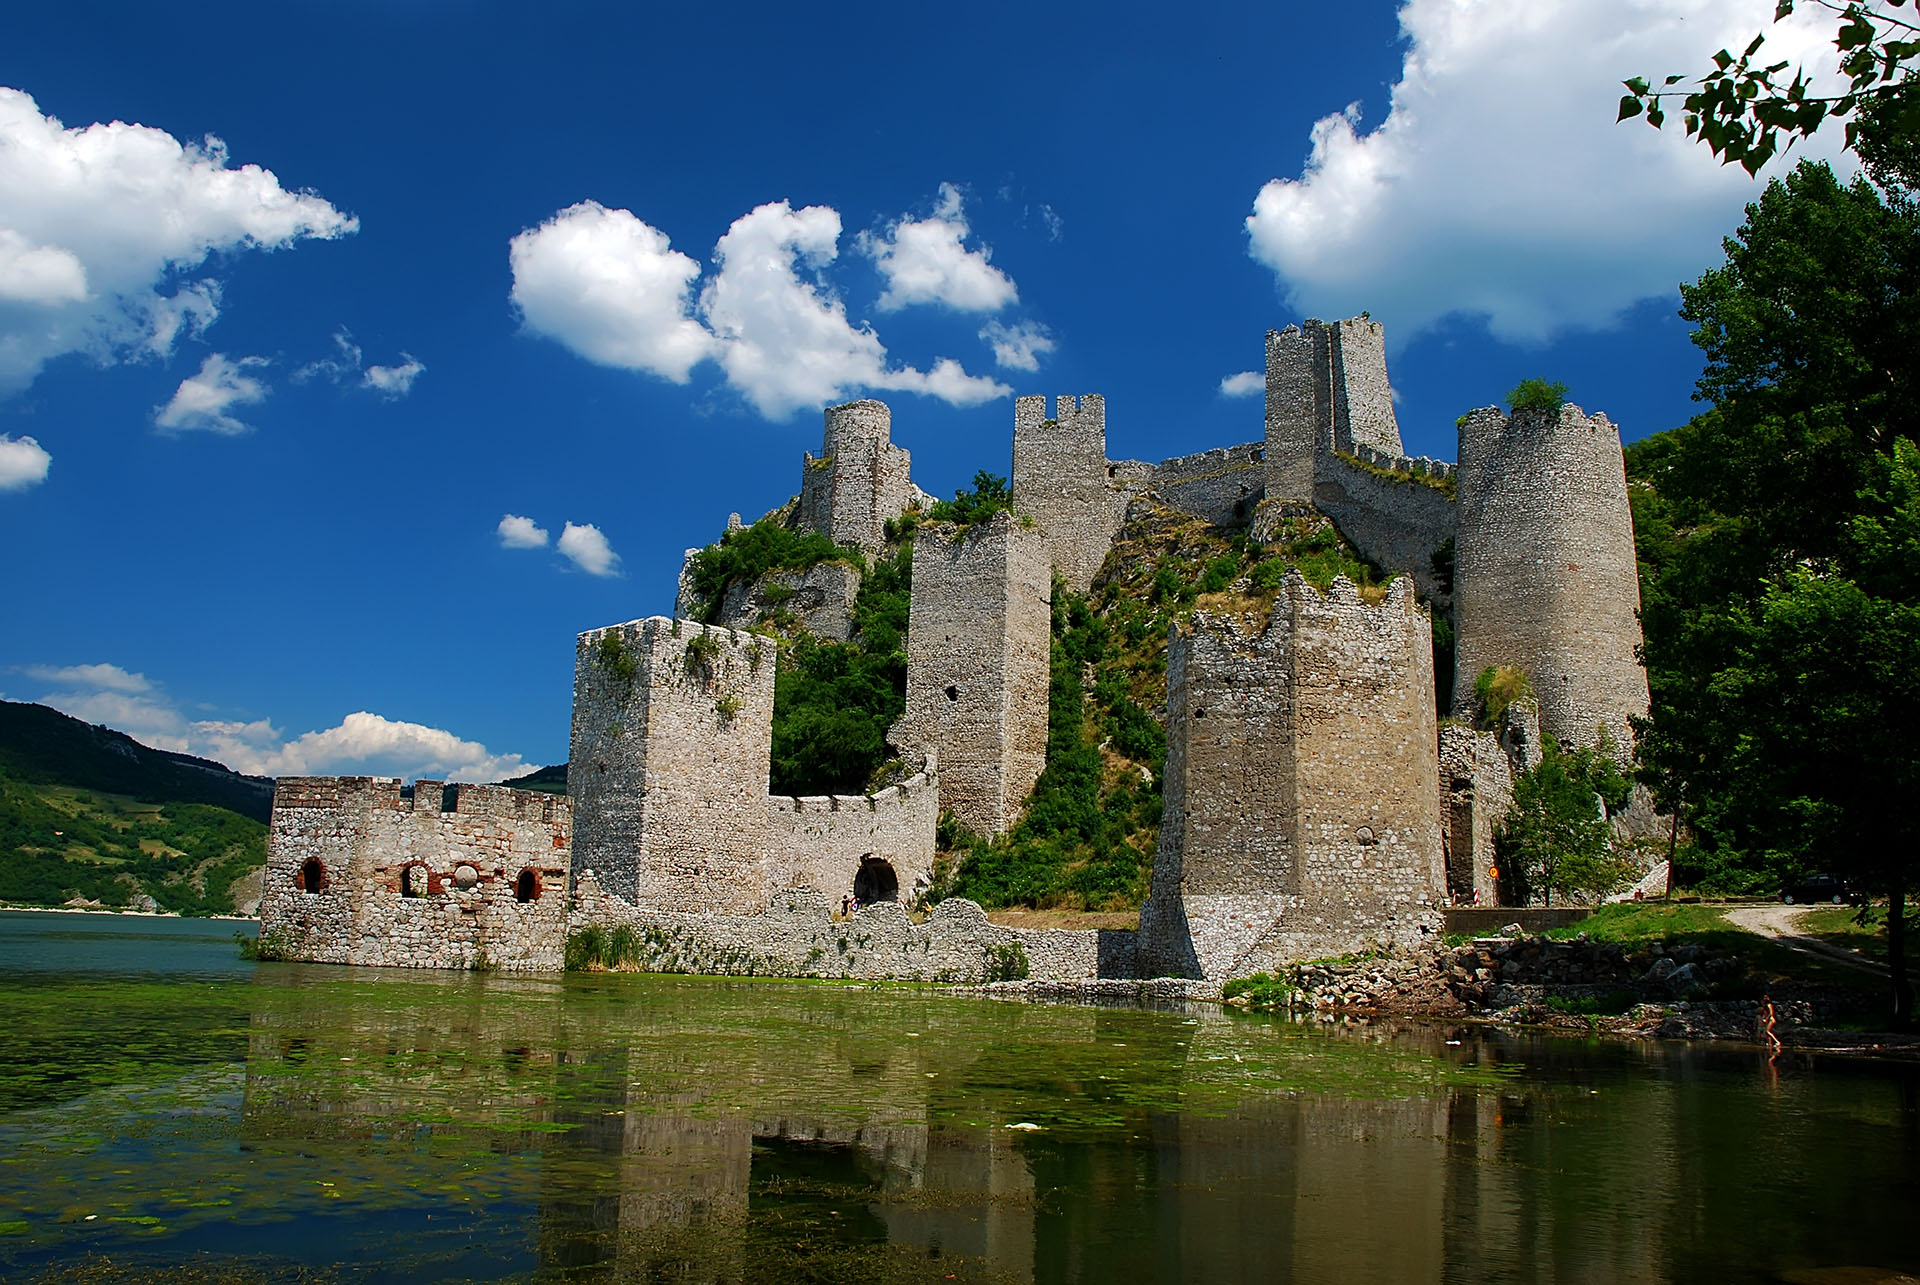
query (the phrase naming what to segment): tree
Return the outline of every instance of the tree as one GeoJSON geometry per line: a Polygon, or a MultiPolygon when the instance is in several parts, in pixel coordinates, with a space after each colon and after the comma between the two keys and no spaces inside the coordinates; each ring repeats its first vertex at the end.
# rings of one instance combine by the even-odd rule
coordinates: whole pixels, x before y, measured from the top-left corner
{"type": "Polygon", "coordinates": [[[1904,901],[1920,870],[1904,801],[1920,783],[1920,757],[1909,731],[1920,711],[1920,435],[1910,356],[1920,335],[1920,218],[1904,199],[1884,198],[1864,181],[1841,185],[1824,166],[1804,161],[1786,180],[1770,183],[1726,248],[1727,262],[1681,292],[1707,363],[1695,395],[1713,408],[1632,452],[1651,714],[1637,729],[1642,776],[1665,806],[1682,809],[1699,842],[1700,875],[1752,886],[1826,869],[1889,898],[1895,1020],[1911,1020],[1913,996],[1904,971],[1904,901]]]}
{"type": "MultiPolygon", "coordinates": [[[[1725,163],[1739,163],[1752,175],[1785,146],[1812,135],[1829,120],[1845,120],[1846,146],[1852,150],[1876,123],[1887,134],[1913,134],[1920,103],[1910,91],[1912,62],[1920,55],[1920,25],[1890,11],[1905,8],[1906,0],[1849,1],[1806,0],[1838,17],[1834,42],[1848,86],[1841,94],[1814,95],[1804,68],[1795,68],[1790,82],[1780,79],[1790,62],[1757,62],[1767,33],[1756,34],[1738,59],[1724,48],[1713,56],[1714,69],[1697,79],[1695,89],[1673,89],[1687,79],[1684,74],[1665,75],[1658,90],[1643,76],[1622,82],[1628,92],[1620,100],[1617,121],[1643,117],[1654,129],[1664,128],[1667,102],[1680,98],[1686,134],[1701,140],[1725,163]]],[[[1793,14],[1797,0],[1777,0],[1775,22],[1793,14]]]]}
{"type": "Polygon", "coordinates": [[[1549,907],[1556,891],[1573,896],[1598,896],[1618,885],[1628,872],[1628,865],[1613,854],[1610,814],[1625,805],[1631,787],[1606,745],[1565,752],[1548,737],[1541,762],[1515,781],[1513,804],[1495,841],[1500,864],[1522,891],[1542,893],[1549,907]]]}

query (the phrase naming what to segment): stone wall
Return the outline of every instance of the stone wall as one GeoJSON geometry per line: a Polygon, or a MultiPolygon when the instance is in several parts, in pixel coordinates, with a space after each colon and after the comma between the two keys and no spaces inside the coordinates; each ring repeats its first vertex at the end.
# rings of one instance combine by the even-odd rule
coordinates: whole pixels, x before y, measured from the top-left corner
{"type": "Polygon", "coordinates": [[[1047,419],[1045,396],[1024,396],[1016,399],[1012,470],[1012,493],[1016,510],[1035,519],[1044,537],[1052,567],[1076,593],[1088,591],[1123,520],[1127,497],[1113,486],[1107,457],[1103,397],[1097,393],[1078,398],[1058,396],[1055,416],[1047,419]]]}
{"type": "Polygon", "coordinates": [[[396,778],[283,777],[276,784],[260,913],[262,937],[282,943],[293,958],[317,962],[431,968],[496,967],[513,970],[558,971],[567,930],[571,808],[568,798],[499,786],[453,785],[423,780],[407,791],[396,778]]]}
{"type": "Polygon", "coordinates": [[[1325,327],[1330,366],[1331,440],[1335,450],[1351,452],[1364,444],[1394,457],[1403,453],[1386,366],[1383,326],[1363,317],[1339,321],[1325,327]]]}
{"type": "MultiPolygon", "coordinates": [[[[1255,442],[1169,459],[1141,469],[1138,479],[1128,485],[1128,490],[1152,490],[1166,505],[1223,527],[1246,523],[1265,492],[1264,443],[1255,442]]],[[[1115,466],[1116,480],[1120,475],[1120,466],[1115,466]]]]}
{"type": "Polygon", "coordinates": [[[1309,330],[1294,325],[1266,336],[1265,451],[1266,497],[1277,500],[1307,502],[1313,497],[1316,460],[1331,447],[1328,379],[1330,374],[1323,347],[1324,331],[1312,322],[1309,330]]]}
{"type": "Polygon", "coordinates": [[[888,739],[910,757],[934,754],[939,767],[940,805],[977,833],[991,836],[1010,828],[1044,765],[1048,709],[1051,574],[1047,541],[1037,528],[1028,528],[1003,511],[963,532],[939,523],[919,526],[913,552],[906,711],[888,739]]]}
{"type": "Polygon", "coordinates": [[[1567,745],[1592,745],[1602,725],[1622,751],[1632,743],[1627,718],[1647,712],[1647,676],[1633,653],[1641,639],[1637,567],[1619,434],[1606,417],[1567,405],[1557,414],[1527,411],[1510,417],[1491,407],[1473,412],[1460,425],[1455,569],[1456,713],[1470,713],[1475,677],[1488,666],[1518,665],[1527,672],[1538,697],[1543,731],[1567,745]]]}
{"type": "Polygon", "coordinates": [[[581,876],[575,926],[631,927],[639,939],[642,971],[711,973],[719,975],[886,979],[972,983],[1006,978],[1022,959],[1030,979],[1060,981],[1097,978],[1099,971],[1099,933],[1089,930],[1022,930],[992,924],[979,906],[961,898],[938,903],[924,924],[913,924],[903,906],[892,903],[872,904],[850,919],[833,919],[827,897],[814,889],[791,889],[772,896],[759,915],[720,915],[663,911],[635,907],[602,892],[593,878],[581,876]]]}
{"type": "Polygon", "coordinates": [[[1314,490],[1314,505],[1335,522],[1342,535],[1366,557],[1392,574],[1410,574],[1422,595],[1444,607],[1452,601],[1435,576],[1431,558],[1453,534],[1455,506],[1449,493],[1415,479],[1411,471],[1396,471],[1386,476],[1361,466],[1348,457],[1332,454],[1321,461],[1314,490]]]}
{"type": "Polygon", "coordinates": [[[833,900],[853,893],[860,882],[862,901],[883,899],[884,889],[873,888],[873,877],[861,883],[863,864],[883,862],[901,901],[910,901],[931,883],[940,802],[937,767],[870,795],[840,796],[770,797],[767,802],[768,842],[773,855],[789,869],[785,886],[815,888],[833,900]]]}
{"type": "Polygon", "coordinates": [[[1450,898],[1459,904],[1497,905],[1498,901],[1494,839],[1512,804],[1513,775],[1506,751],[1492,732],[1478,731],[1466,724],[1450,723],[1440,728],[1439,751],[1442,818],[1441,832],[1446,855],[1447,887],[1450,898]]]}
{"type": "Polygon", "coordinates": [[[736,582],[728,586],[716,624],[733,629],[747,629],[759,623],[768,612],[786,611],[814,636],[839,643],[851,639],[851,611],[863,580],[860,572],[846,562],[826,560],[804,571],[772,571],[751,584],[736,582]]]}
{"type": "Polygon", "coordinates": [[[804,457],[798,526],[823,533],[836,543],[876,553],[885,549],[884,523],[902,514],[918,494],[910,478],[910,453],[890,443],[890,409],[876,400],[860,400],[825,409],[822,455],[804,457]]]}
{"type": "Polygon", "coordinates": [[[1170,638],[1165,810],[1149,899],[1142,913],[1139,948],[1145,972],[1219,980],[1380,943],[1414,942],[1435,929],[1444,883],[1429,620],[1415,604],[1411,580],[1396,578],[1379,606],[1365,605],[1351,582],[1338,577],[1325,598],[1291,574],[1267,624],[1195,613],[1190,632],[1170,638]]]}
{"type": "Polygon", "coordinates": [[[658,908],[698,906],[740,913],[757,911],[785,877],[765,847],[775,649],[772,640],[731,630],[657,617],[585,632],[577,641],[569,779],[575,810],[574,869],[593,869],[609,894],[658,908]]]}

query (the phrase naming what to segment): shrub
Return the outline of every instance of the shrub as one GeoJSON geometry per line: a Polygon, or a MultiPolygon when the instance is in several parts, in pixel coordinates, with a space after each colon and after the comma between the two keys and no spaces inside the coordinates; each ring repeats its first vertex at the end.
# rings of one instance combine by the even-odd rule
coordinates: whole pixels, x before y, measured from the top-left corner
{"type": "Polygon", "coordinates": [[[1511,412],[1535,411],[1556,414],[1565,403],[1569,389],[1565,383],[1530,378],[1521,380],[1506,396],[1511,412]]]}
{"type": "Polygon", "coordinates": [[[937,501],[927,511],[925,520],[956,523],[962,527],[990,519],[994,513],[1011,507],[1012,499],[1006,478],[981,469],[975,473],[972,490],[958,489],[952,501],[937,501]]]}
{"type": "Polygon", "coordinates": [[[1518,700],[1534,700],[1534,692],[1528,675],[1518,665],[1488,666],[1476,677],[1474,687],[1475,700],[1482,713],[1482,725],[1490,727],[1498,724],[1508,707],[1518,700]]]}
{"type": "Polygon", "coordinates": [[[984,950],[984,972],[986,981],[991,982],[1026,980],[1030,975],[1030,963],[1023,943],[1015,941],[1002,945],[987,945],[984,950]]]}
{"type": "Polygon", "coordinates": [[[774,570],[804,571],[827,559],[858,560],[858,552],[842,549],[824,535],[814,531],[793,531],[772,517],[760,519],[751,526],[725,533],[720,540],[695,554],[690,567],[690,587],[696,600],[692,615],[706,623],[717,622],[728,588],[735,584],[750,584],[774,570]]]}
{"type": "Polygon", "coordinates": [[[1222,999],[1230,1001],[1244,995],[1250,1003],[1246,1006],[1256,1010],[1271,1011],[1290,1007],[1296,988],[1288,982],[1264,972],[1259,972],[1248,977],[1228,980],[1222,987],[1222,999]]]}
{"type": "Polygon", "coordinates": [[[590,925],[569,935],[564,948],[563,965],[567,971],[582,971],[602,964],[607,955],[609,942],[605,929],[598,925],[590,925]]]}

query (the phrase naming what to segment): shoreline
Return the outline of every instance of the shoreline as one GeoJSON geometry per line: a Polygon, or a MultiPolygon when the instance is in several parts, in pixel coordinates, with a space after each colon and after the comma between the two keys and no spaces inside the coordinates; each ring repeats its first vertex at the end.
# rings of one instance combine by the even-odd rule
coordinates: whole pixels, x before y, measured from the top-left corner
{"type": "Polygon", "coordinates": [[[92,915],[192,921],[258,923],[258,916],[221,915],[187,916],[176,912],[156,911],[121,910],[105,907],[39,906],[0,904],[0,913],[26,913],[92,915]]]}

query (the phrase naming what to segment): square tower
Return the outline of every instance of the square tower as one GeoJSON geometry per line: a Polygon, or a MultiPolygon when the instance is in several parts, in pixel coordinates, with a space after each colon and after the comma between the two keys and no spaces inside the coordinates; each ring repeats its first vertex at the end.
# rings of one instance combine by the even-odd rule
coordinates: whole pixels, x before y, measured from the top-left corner
{"type": "Polygon", "coordinates": [[[937,757],[941,805],[974,832],[990,836],[1009,830],[1045,764],[1050,672],[1051,574],[1046,542],[1039,530],[1022,525],[1003,510],[969,530],[928,523],[918,528],[913,556],[906,711],[889,738],[907,754],[933,752],[937,757]]]}
{"type": "Polygon", "coordinates": [[[1110,484],[1105,435],[1103,395],[1091,394],[1078,398],[1058,396],[1055,416],[1047,419],[1045,396],[1024,396],[1016,399],[1011,489],[1017,511],[1035,518],[1048,546],[1052,567],[1074,592],[1088,592],[1124,518],[1127,495],[1110,484]]]}
{"type": "Polygon", "coordinates": [[[798,520],[802,527],[820,532],[838,544],[877,554],[885,550],[884,524],[904,512],[915,496],[908,451],[890,443],[890,410],[885,403],[868,399],[826,408],[822,455],[805,455],[798,520]]]}
{"type": "Polygon", "coordinates": [[[728,629],[657,617],[584,632],[577,642],[569,778],[574,805],[574,870],[593,869],[606,894],[648,909],[679,910],[695,907],[739,913],[756,913],[786,881],[770,864],[766,825],[775,652],[772,640],[728,629]]]}

